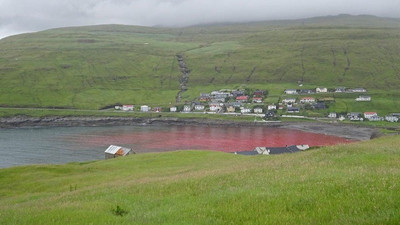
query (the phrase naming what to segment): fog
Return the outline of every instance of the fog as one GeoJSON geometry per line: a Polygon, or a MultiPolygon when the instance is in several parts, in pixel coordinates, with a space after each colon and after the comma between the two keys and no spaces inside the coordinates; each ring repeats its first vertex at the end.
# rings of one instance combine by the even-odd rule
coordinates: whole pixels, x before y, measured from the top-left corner
{"type": "Polygon", "coordinates": [[[267,20],[291,19],[340,14],[366,14],[387,17],[400,17],[400,0],[394,0],[301,0],[179,0],[50,0],[0,0],[0,38],[10,35],[26,32],[30,32],[59,27],[104,24],[121,24],[151,26],[187,26],[199,24],[225,22],[242,22],[267,20]]]}

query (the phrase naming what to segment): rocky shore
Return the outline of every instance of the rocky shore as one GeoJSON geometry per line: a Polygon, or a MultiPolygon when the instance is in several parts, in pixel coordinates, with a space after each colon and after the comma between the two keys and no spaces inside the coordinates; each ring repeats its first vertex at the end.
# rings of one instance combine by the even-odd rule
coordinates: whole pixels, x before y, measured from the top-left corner
{"type": "Polygon", "coordinates": [[[36,127],[54,126],[59,127],[84,126],[128,126],[155,125],[184,125],[207,126],[234,126],[238,127],[243,126],[263,126],[279,128],[292,129],[322,134],[331,135],[342,137],[355,140],[366,140],[370,139],[372,134],[377,133],[376,129],[368,127],[355,125],[314,122],[277,122],[271,123],[236,121],[205,119],[170,118],[161,117],[159,118],[144,118],[122,117],[72,117],[74,116],[66,117],[59,116],[43,117],[39,118],[23,116],[15,116],[17,117],[0,118],[0,128],[36,127]]]}

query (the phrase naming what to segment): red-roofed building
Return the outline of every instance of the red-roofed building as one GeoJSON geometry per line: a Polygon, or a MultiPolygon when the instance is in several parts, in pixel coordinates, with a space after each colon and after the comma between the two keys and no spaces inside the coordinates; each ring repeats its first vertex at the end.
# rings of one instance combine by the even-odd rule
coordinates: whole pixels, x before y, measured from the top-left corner
{"type": "Polygon", "coordinates": [[[315,102],[315,98],[311,97],[303,97],[300,101],[300,103],[311,103],[315,102]]]}
{"type": "Polygon", "coordinates": [[[253,97],[253,102],[256,103],[262,103],[263,100],[262,97],[253,97]]]}
{"type": "Polygon", "coordinates": [[[249,96],[237,96],[236,99],[237,101],[242,102],[247,102],[249,98],[249,96]]]}
{"type": "Polygon", "coordinates": [[[132,105],[123,105],[122,108],[123,111],[133,111],[134,110],[134,106],[132,105]]]}
{"type": "Polygon", "coordinates": [[[379,115],[375,112],[364,112],[364,118],[369,119],[373,117],[377,117],[379,115]]]}

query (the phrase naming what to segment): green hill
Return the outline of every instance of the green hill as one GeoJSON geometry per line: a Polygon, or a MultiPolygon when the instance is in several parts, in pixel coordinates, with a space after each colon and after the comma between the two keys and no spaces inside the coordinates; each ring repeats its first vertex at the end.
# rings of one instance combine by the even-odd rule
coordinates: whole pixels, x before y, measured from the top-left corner
{"type": "Polygon", "coordinates": [[[142,154],[112,160],[60,165],[39,165],[0,169],[0,224],[400,224],[399,208],[400,196],[400,165],[399,136],[392,136],[359,143],[322,148],[294,154],[270,156],[243,156],[218,152],[200,151],[181,151],[166,153],[142,154]]]}
{"type": "Polygon", "coordinates": [[[162,105],[173,103],[180,88],[179,80],[180,72],[176,55],[181,54],[191,72],[188,84],[188,91],[183,94],[183,100],[192,100],[202,92],[220,88],[248,87],[269,89],[271,95],[278,95],[286,88],[295,87],[298,81],[304,82],[304,87],[327,86],[365,87],[381,97],[376,105],[384,108],[385,113],[393,105],[398,105],[400,82],[400,20],[367,16],[341,15],[290,21],[276,21],[239,24],[224,24],[197,26],[182,28],[156,28],[114,25],[63,28],[28,34],[13,36],[0,40],[0,105],[5,106],[34,107],[59,107],[85,109],[96,109],[119,103],[162,105]]]}

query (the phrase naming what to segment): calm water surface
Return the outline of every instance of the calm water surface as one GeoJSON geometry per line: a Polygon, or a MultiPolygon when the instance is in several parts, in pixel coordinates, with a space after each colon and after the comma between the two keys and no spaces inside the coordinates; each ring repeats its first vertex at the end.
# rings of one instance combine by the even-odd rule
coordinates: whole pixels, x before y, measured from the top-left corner
{"type": "Polygon", "coordinates": [[[195,126],[150,126],[88,127],[68,127],[0,129],[0,167],[9,167],[19,165],[51,163],[55,164],[71,162],[104,159],[104,151],[111,144],[134,148],[135,153],[157,152],[177,150],[196,149],[212,150],[228,152],[250,150],[257,146],[281,146],[297,144],[308,144],[312,146],[330,145],[351,142],[345,138],[285,129],[260,127],[217,127],[195,126]]]}

